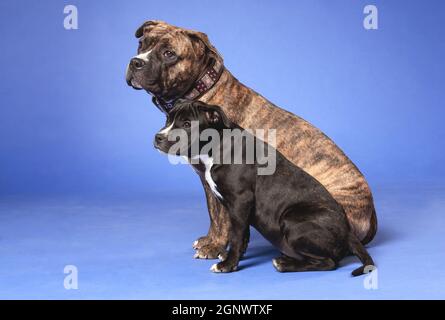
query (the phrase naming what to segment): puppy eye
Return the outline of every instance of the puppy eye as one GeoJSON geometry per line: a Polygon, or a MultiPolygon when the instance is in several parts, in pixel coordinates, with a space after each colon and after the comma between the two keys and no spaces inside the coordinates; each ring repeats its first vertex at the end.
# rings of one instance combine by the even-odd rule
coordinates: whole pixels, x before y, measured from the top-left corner
{"type": "Polygon", "coordinates": [[[142,41],[139,41],[138,48],[139,51],[142,47],[142,41]]]}
{"type": "Polygon", "coordinates": [[[172,58],[175,57],[175,53],[171,51],[168,50],[163,53],[164,57],[168,58],[172,58]]]}
{"type": "Polygon", "coordinates": [[[184,121],[183,126],[185,128],[190,128],[191,126],[191,125],[190,121],[184,121]]]}

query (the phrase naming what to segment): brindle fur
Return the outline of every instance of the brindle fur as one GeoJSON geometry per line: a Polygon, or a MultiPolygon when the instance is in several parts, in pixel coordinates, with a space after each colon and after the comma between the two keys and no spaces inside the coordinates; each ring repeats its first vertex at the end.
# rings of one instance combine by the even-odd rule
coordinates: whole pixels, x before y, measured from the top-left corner
{"type": "MultiPolygon", "coordinates": [[[[318,129],[303,119],[276,106],[258,93],[239,82],[226,68],[217,83],[198,100],[209,104],[221,106],[230,120],[242,127],[253,129],[277,129],[276,148],[290,161],[317,179],[343,207],[354,234],[365,244],[372,240],[377,230],[377,220],[371,191],[364,177],[360,171],[335,143],[318,129]]],[[[148,21],[135,32],[137,37],[143,39],[141,53],[160,41],[166,41],[183,57],[179,64],[166,71],[154,87],[143,88],[166,100],[180,98],[206,68],[209,57],[222,60],[222,58],[203,33],[180,28],[161,21],[148,21]]],[[[227,213],[210,191],[208,186],[204,183],[211,223],[208,235],[193,243],[199,258],[215,258],[223,252],[228,242],[229,219],[227,213]]],[[[202,171],[196,168],[202,179],[202,171]]]]}

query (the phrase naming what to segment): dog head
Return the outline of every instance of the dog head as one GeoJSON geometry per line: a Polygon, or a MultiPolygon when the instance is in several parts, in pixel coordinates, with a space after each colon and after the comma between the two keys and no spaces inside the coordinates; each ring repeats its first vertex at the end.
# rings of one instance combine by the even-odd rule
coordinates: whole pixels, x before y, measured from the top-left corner
{"type": "Polygon", "coordinates": [[[209,64],[213,58],[222,61],[222,58],[217,51],[211,44],[206,34],[199,32],[176,27],[161,21],[148,21],[138,28],[135,34],[139,41],[137,55],[132,58],[127,68],[126,80],[129,85],[136,89],[143,89],[157,97],[161,97],[165,101],[170,101],[181,97],[187,92],[209,64]]]}
{"type": "Polygon", "coordinates": [[[155,148],[165,153],[180,156],[191,158],[200,154],[202,147],[208,142],[202,142],[200,138],[202,132],[207,129],[215,129],[221,138],[223,129],[230,129],[234,126],[226,116],[219,106],[209,105],[199,101],[191,101],[180,99],[168,115],[166,125],[155,135],[154,144],[155,148]],[[194,143],[196,148],[191,148],[194,143]]]}

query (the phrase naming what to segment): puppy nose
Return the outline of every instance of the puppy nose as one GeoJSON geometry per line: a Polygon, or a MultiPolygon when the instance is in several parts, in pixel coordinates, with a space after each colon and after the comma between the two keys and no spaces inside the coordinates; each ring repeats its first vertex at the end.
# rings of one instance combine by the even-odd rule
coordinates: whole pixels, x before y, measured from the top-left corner
{"type": "Polygon", "coordinates": [[[165,138],[166,137],[162,134],[159,133],[155,135],[155,142],[157,143],[161,143],[165,138]]]}
{"type": "Polygon", "coordinates": [[[135,69],[140,69],[145,65],[145,61],[141,59],[137,58],[132,58],[130,62],[130,66],[135,69]]]}

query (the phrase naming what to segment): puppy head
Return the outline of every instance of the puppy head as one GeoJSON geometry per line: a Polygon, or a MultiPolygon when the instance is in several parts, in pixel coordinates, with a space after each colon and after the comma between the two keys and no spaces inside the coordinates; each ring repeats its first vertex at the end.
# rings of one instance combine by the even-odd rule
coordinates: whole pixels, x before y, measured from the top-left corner
{"type": "Polygon", "coordinates": [[[202,142],[200,137],[204,130],[209,129],[215,129],[222,137],[222,130],[233,128],[233,125],[219,106],[209,105],[199,101],[191,101],[180,99],[175,105],[169,114],[165,126],[155,135],[154,145],[157,149],[165,153],[175,155],[191,158],[200,154],[201,148],[208,142],[202,142]],[[192,148],[192,144],[197,147],[192,148]]]}

